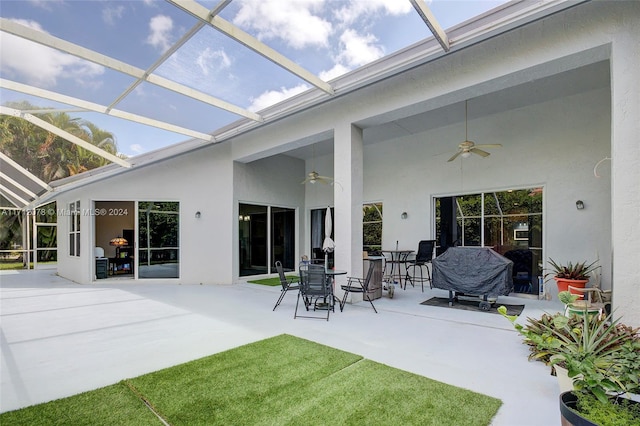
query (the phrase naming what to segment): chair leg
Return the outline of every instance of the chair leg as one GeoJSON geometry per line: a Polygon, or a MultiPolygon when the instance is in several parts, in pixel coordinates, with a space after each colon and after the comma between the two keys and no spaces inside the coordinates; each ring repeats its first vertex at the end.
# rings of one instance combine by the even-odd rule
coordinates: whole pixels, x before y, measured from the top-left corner
{"type": "Polygon", "coordinates": [[[366,296],[366,298],[369,302],[374,310],[375,313],[378,313],[377,310],[374,305],[370,297],[371,296],[366,295],[366,293],[363,293],[363,296],[366,296]]]}
{"type": "Polygon", "coordinates": [[[344,294],[342,300],[340,302],[340,310],[342,313],[343,309],[343,308],[346,302],[347,296],[348,298],[349,291],[344,291],[344,294]]]}
{"type": "Polygon", "coordinates": [[[287,291],[288,290],[281,290],[281,293],[276,304],[275,305],[273,309],[274,312],[279,305],[283,299],[287,291]]]}
{"type": "MultiPolygon", "coordinates": [[[[300,292],[299,292],[297,297],[296,306],[294,314],[294,320],[297,316],[297,312],[300,298],[300,292]]],[[[306,307],[306,302],[305,305],[306,307]]]]}

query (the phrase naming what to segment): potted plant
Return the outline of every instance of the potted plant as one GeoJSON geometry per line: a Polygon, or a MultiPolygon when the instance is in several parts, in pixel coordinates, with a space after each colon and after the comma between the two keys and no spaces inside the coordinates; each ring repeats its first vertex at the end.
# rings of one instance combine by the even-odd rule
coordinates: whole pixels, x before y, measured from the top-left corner
{"type": "Polygon", "coordinates": [[[541,320],[528,319],[529,323],[525,326],[515,323],[516,317],[506,315],[506,310],[501,307],[497,310],[513,323],[517,331],[525,337],[525,343],[532,345],[535,341],[535,359],[546,360],[550,365],[564,365],[573,383],[573,389],[560,394],[560,408],[563,419],[563,425],[621,425],[640,424],[640,403],[626,398],[631,393],[640,393],[640,336],[637,329],[626,326],[606,315],[566,315],[559,313],[552,315],[545,314],[541,320]]]}
{"type": "Polygon", "coordinates": [[[587,264],[587,262],[578,262],[574,263],[570,261],[566,264],[562,264],[550,259],[548,263],[551,267],[549,272],[544,277],[551,275],[556,282],[557,286],[559,292],[568,291],[568,286],[581,288],[585,288],[586,284],[589,280],[590,274],[600,267],[597,263],[597,261],[587,264]]]}

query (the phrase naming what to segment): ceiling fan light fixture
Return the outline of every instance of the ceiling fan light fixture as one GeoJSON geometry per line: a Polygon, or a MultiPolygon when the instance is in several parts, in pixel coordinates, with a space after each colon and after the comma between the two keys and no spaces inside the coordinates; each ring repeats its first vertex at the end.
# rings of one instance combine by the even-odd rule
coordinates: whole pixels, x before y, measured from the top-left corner
{"type": "Polygon", "coordinates": [[[471,156],[471,152],[469,151],[465,151],[461,153],[461,157],[464,158],[469,158],[471,156]]]}

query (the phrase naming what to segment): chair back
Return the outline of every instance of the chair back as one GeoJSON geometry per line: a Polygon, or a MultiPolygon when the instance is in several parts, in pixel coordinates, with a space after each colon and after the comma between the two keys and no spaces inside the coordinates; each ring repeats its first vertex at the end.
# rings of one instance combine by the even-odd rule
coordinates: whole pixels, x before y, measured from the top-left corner
{"type": "Polygon", "coordinates": [[[365,292],[369,291],[368,290],[369,285],[373,276],[373,271],[374,273],[375,266],[374,262],[369,262],[369,266],[367,274],[364,281],[363,282],[362,286],[365,292]]]}
{"type": "Polygon", "coordinates": [[[283,268],[281,261],[276,261],[275,264],[277,272],[278,272],[280,281],[282,288],[286,290],[289,284],[289,283],[284,273],[283,268]]]}
{"type": "Polygon", "coordinates": [[[420,240],[418,247],[418,251],[416,255],[415,262],[422,263],[431,261],[433,257],[433,253],[435,245],[435,240],[420,240]]]}
{"type": "Polygon", "coordinates": [[[313,297],[328,297],[330,294],[330,289],[326,277],[324,266],[320,265],[309,264],[307,269],[300,269],[300,291],[304,296],[313,297]]]}

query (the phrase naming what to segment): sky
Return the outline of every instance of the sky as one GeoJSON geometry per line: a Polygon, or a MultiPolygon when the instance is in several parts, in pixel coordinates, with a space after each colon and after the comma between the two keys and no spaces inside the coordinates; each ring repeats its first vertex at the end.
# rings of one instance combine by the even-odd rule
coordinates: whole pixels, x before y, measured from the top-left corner
{"type": "MultiPolygon", "coordinates": [[[[327,81],[432,36],[408,0],[233,0],[219,15],[322,79],[327,81]]],[[[197,20],[170,3],[158,0],[1,0],[0,16],[145,70],[154,64],[175,42],[196,25],[197,20]]],[[[206,25],[156,69],[154,73],[248,110],[257,111],[311,88],[310,84],[206,25]]],[[[104,105],[111,105],[135,81],[132,77],[1,31],[0,36],[0,77],[6,79],[104,105]]],[[[113,108],[205,133],[209,133],[243,117],[143,82],[113,108]]],[[[189,139],[189,137],[98,113],[71,111],[69,115],[85,119],[114,134],[120,152],[130,157],[189,139]]],[[[497,0],[432,0],[427,3],[441,26],[446,29],[504,3],[497,0]]],[[[37,107],[72,108],[67,105],[1,88],[0,103],[27,101],[37,107]]],[[[199,0],[200,4],[211,10],[219,1],[199,0]]]]}

